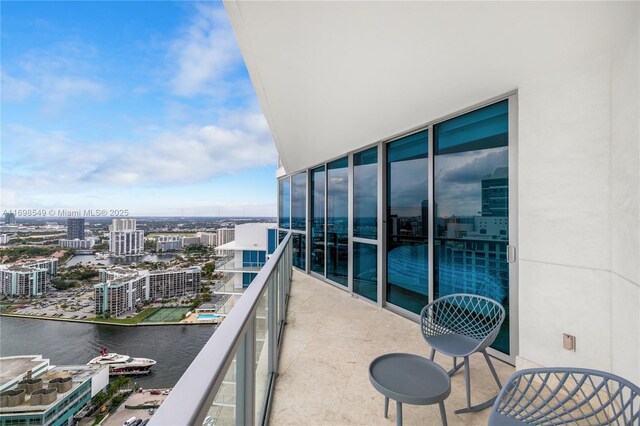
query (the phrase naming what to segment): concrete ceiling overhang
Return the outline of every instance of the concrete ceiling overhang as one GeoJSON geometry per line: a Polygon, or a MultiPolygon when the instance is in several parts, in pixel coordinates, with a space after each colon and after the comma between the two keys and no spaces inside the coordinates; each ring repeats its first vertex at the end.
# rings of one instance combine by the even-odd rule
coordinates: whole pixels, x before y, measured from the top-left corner
{"type": "Polygon", "coordinates": [[[225,5],[248,70],[286,172],[291,173],[314,165],[518,88],[522,81],[533,79],[589,57],[607,54],[615,41],[637,15],[638,2],[316,2],[226,1],[225,5]]]}

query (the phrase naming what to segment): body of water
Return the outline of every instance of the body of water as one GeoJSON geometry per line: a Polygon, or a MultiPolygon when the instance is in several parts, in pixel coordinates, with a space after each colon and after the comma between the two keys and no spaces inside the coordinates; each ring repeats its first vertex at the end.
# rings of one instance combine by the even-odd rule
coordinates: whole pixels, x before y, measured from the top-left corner
{"type": "Polygon", "coordinates": [[[50,360],[52,365],[72,365],[85,364],[99,354],[101,347],[107,347],[109,351],[136,357],[145,357],[158,361],[147,376],[132,376],[132,379],[145,388],[166,388],[174,386],[215,330],[215,325],[209,324],[182,326],[163,326],[125,327],[5,317],[0,317],[0,356],[27,355],[42,355],[50,360]]]}
{"type": "Polygon", "coordinates": [[[96,259],[95,255],[90,254],[88,255],[74,255],[66,264],[66,266],[72,266],[78,264],[98,264],[100,263],[104,265],[128,265],[132,263],[153,262],[169,262],[175,258],[175,254],[149,254],[141,256],[110,257],[105,259],[96,259]]]}

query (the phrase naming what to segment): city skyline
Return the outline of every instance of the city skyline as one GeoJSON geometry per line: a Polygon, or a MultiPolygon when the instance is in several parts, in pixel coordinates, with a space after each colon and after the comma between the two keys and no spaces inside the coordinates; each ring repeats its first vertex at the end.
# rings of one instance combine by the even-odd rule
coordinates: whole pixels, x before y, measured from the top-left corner
{"type": "Polygon", "coordinates": [[[276,216],[276,188],[273,180],[276,166],[275,147],[260,108],[222,3],[160,2],[149,8],[145,2],[80,2],[2,2],[2,186],[1,209],[129,209],[130,216],[276,216]]]}

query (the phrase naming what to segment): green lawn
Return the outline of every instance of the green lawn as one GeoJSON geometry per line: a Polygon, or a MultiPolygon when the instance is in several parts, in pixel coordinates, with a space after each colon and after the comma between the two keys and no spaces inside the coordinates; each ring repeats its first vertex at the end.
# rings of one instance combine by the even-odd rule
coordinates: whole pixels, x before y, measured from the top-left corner
{"type": "Polygon", "coordinates": [[[136,324],[143,321],[147,317],[153,314],[161,308],[155,307],[147,308],[131,318],[118,319],[114,318],[104,319],[106,318],[93,318],[88,320],[103,322],[107,322],[115,324],[136,324]]]}

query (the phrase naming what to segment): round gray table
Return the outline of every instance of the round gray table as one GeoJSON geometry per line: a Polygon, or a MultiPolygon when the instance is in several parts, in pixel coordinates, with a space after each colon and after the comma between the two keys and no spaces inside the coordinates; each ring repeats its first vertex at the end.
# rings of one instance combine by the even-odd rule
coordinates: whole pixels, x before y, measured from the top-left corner
{"type": "Polygon", "coordinates": [[[385,407],[384,414],[386,419],[388,415],[389,398],[396,401],[397,417],[397,425],[402,426],[402,403],[417,405],[426,405],[439,404],[440,412],[443,426],[447,425],[444,401],[451,393],[451,384],[449,376],[443,368],[431,361],[418,355],[403,353],[391,353],[379,357],[372,361],[369,368],[369,377],[373,387],[385,396],[385,407]]]}

